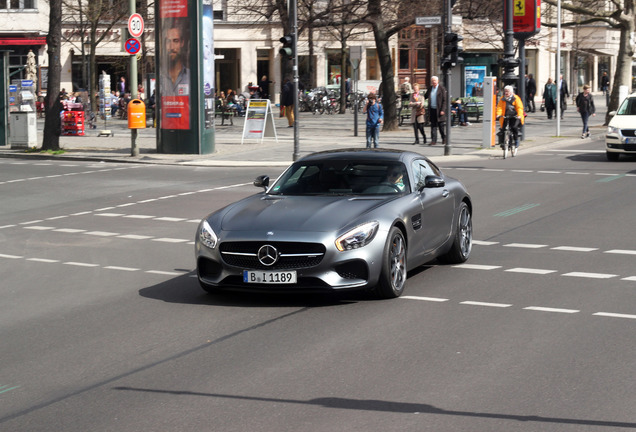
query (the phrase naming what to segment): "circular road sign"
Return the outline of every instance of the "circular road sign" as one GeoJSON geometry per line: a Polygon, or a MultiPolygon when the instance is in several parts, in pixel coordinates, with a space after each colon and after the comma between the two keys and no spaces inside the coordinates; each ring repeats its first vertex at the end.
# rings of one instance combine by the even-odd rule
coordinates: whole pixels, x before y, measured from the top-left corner
{"type": "Polygon", "coordinates": [[[140,43],[137,39],[131,38],[125,42],[125,49],[127,53],[132,55],[136,54],[140,51],[141,47],[140,43]]]}
{"type": "Polygon", "coordinates": [[[129,17],[128,24],[128,30],[131,36],[136,38],[142,36],[144,29],[144,22],[142,17],[139,13],[134,13],[129,17]]]}

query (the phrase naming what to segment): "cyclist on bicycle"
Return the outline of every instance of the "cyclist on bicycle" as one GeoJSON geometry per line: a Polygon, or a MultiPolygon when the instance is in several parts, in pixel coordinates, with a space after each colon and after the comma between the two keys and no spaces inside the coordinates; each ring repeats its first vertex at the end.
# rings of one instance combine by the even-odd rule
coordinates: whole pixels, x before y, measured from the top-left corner
{"type": "Polygon", "coordinates": [[[524,106],[519,96],[515,95],[513,87],[509,85],[504,87],[504,95],[497,104],[496,111],[496,117],[500,122],[500,129],[498,133],[498,140],[501,147],[503,148],[504,142],[504,133],[506,124],[509,124],[510,129],[512,132],[515,145],[515,149],[519,147],[518,127],[524,123],[524,106]]]}

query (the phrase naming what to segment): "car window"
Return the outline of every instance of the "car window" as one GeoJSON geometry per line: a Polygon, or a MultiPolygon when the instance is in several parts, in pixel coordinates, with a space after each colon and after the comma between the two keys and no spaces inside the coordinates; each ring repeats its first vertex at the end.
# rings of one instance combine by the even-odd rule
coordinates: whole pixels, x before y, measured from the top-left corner
{"type": "Polygon", "coordinates": [[[409,179],[407,171],[403,163],[393,162],[368,162],[364,161],[356,162],[336,160],[310,163],[296,163],[283,173],[270,190],[269,194],[296,195],[315,195],[322,194],[355,195],[396,194],[410,192],[409,179]]]}
{"type": "Polygon", "coordinates": [[[622,103],[617,112],[617,115],[636,115],[636,97],[629,97],[625,99],[624,99],[622,103]]]}
{"type": "Polygon", "coordinates": [[[412,166],[416,184],[418,189],[424,186],[426,177],[430,175],[441,176],[441,172],[438,167],[431,163],[423,159],[419,159],[414,161],[412,166]]]}

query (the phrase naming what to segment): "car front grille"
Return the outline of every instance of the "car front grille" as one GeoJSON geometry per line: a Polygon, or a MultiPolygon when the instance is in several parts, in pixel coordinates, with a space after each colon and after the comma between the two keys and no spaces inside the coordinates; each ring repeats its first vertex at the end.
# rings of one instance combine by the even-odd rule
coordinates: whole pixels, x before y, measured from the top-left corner
{"type": "Polygon", "coordinates": [[[246,269],[285,270],[308,268],[319,265],[325,253],[325,246],[319,243],[291,242],[225,242],[220,245],[220,250],[223,261],[228,265],[246,269]],[[277,250],[279,255],[276,263],[270,266],[266,266],[260,262],[257,255],[260,248],[265,245],[273,246],[277,250]]]}
{"type": "Polygon", "coordinates": [[[621,134],[625,137],[636,137],[636,130],[634,129],[621,129],[621,134]]]}

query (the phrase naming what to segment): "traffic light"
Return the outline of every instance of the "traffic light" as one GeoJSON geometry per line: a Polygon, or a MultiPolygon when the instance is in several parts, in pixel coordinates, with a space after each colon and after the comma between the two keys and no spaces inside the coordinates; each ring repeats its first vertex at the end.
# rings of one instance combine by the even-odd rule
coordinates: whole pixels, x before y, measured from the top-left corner
{"type": "Polygon", "coordinates": [[[291,59],[294,55],[294,36],[290,33],[280,38],[280,42],[283,43],[283,47],[278,51],[281,55],[291,59]]]}
{"type": "Polygon", "coordinates": [[[514,83],[518,80],[518,76],[515,72],[521,61],[518,58],[510,57],[511,56],[502,58],[498,61],[499,65],[503,68],[504,74],[503,72],[502,79],[505,84],[514,83]]]}
{"type": "Polygon", "coordinates": [[[458,64],[458,63],[462,63],[464,59],[460,55],[463,51],[462,46],[458,44],[463,40],[462,36],[455,33],[446,33],[444,36],[444,48],[443,52],[445,56],[442,62],[442,67],[445,69],[452,67],[458,64]]]}

